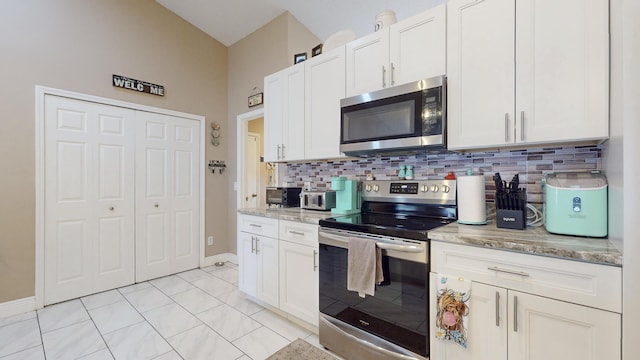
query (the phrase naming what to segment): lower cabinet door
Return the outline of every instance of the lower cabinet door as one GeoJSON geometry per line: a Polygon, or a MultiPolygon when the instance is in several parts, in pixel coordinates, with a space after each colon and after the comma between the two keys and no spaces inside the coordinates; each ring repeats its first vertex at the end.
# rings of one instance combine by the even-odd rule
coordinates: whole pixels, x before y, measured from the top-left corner
{"type": "Polygon", "coordinates": [[[440,360],[507,360],[507,289],[473,282],[471,289],[471,296],[468,304],[469,312],[466,324],[467,330],[467,349],[451,341],[446,341],[436,338],[437,292],[437,274],[431,272],[430,285],[430,347],[431,351],[430,358],[440,360]]]}
{"type": "Polygon", "coordinates": [[[314,247],[297,244],[286,241],[280,241],[280,309],[297,317],[315,326],[318,326],[318,288],[319,284],[318,267],[318,248],[314,247]]]}
{"type": "Polygon", "coordinates": [[[257,266],[257,298],[262,301],[274,307],[279,307],[279,294],[278,289],[279,285],[278,270],[278,240],[273,238],[261,236],[256,236],[257,266]]]}
{"type": "Polygon", "coordinates": [[[255,250],[255,243],[256,235],[238,231],[237,249],[239,266],[239,277],[238,286],[241,291],[251,296],[256,297],[257,293],[256,289],[257,281],[257,258],[255,250]]]}
{"type": "Polygon", "coordinates": [[[509,360],[586,360],[621,359],[621,318],[620,314],[509,290],[509,313],[514,315],[509,319],[508,341],[509,345],[509,360]]]}

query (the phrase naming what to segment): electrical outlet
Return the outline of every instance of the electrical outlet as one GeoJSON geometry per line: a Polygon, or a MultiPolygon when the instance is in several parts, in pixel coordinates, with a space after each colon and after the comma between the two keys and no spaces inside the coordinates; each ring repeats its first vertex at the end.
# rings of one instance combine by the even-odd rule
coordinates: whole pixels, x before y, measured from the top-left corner
{"type": "Polygon", "coordinates": [[[214,236],[208,236],[207,241],[207,245],[211,246],[211,244],[212,246],[214,241],[213,237],[214,236]]]}

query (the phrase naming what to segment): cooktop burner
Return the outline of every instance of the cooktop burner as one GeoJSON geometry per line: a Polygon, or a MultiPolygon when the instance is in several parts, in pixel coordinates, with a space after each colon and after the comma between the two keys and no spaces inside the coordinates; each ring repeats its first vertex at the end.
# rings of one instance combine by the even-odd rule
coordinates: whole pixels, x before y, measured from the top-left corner
{"type": "Polygon", "coordinates": [[[358,214],[341,216],[320,220],[320,226],[357,232],[382,235],[424,241],[428,241],[428,231],[456,220],[457,216],[455,194],[455,180],[408,181],[364,181],[362,213],[358,214]]]}

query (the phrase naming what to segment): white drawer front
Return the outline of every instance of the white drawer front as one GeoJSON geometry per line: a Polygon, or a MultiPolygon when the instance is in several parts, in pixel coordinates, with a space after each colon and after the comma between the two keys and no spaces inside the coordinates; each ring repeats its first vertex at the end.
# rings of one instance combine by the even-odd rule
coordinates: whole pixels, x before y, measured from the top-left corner
{"type": "Polygon", "coordinates": [[[242,214],[238,214],[238,229],[244,232],[276,238],[278,237],[278,219],[269,218],[265,217],[248,215],[242,214]]]}
{"type": "Polygon", "coordinates": [[[285,220],[280,220],[279,231],[280,239],[304,245],[313,246],[318,246],[318,225],[285,220]]]}
{"type": "Polygon", "coordinates": [[[621,313],[621,268],[617,267],[525,254],[431,241],[431,272],[460,276],[475,281],[556,299],[621,313]]]}

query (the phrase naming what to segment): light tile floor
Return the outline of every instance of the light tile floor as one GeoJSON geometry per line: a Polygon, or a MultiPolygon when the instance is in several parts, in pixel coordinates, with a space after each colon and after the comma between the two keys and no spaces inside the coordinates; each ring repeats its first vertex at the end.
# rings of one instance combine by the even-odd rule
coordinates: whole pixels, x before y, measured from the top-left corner
{"type": "Polygon", "coordinates": [[[301,338],[321,348],[317,336],[251,301],[237,288],[238,274],[237,265],[227,262],[224,266],[197,269],[45,307],[40,310],[0,319],[0,360],[35,359],[77,359],[88,360],[117,359],[156,359],[161,360],[184,359],[212,359],[216,360],[235,359],[264,359],[294,340],[301,338]]]}

